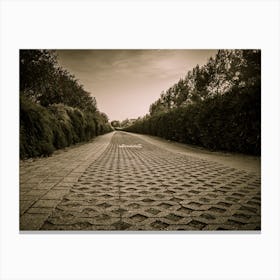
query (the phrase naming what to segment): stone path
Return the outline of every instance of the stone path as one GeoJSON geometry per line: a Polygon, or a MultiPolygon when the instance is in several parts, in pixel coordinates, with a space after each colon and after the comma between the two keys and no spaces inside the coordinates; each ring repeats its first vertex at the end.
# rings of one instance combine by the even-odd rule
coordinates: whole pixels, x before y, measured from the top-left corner
{"type": "Polygon", "coordinates": [[[91,143],[72,148],[65,152],[29,163],[23,162],[21,166],[21,207],[20,230],[150,230],[254,230],[260,230],[261,226],[261,183],[259,171],[251,171],[234,168],[229,165],[198,156],[179,153],[144,140],[146,136],[139,136],[123,132],[115,132],[97,138],[91,143]]]}
{"type": "Polygon", "coordinates": [[[21,161],[20,166],[20,230],[33,230],[40,229],[46,219],[49,217],[53,210],[83,173],[90,164],[95,160],[104,152],[111,140],[113,133],[111,133],[97,138],[89,144],[79,145],[63,150],[56,151],[51,157],[25,161],[21,161]]]}

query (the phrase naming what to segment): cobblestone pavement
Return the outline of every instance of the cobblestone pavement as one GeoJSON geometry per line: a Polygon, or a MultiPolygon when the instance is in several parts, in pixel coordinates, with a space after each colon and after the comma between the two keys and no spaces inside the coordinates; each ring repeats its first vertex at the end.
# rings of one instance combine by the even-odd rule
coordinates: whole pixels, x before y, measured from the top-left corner
{"type": "Polygon", "coordinates": [[[33,160],[21,161],[20,166],[20,230],[35,230],[40,229],[44,222],[50,215],[52,211],[67,193],[73,185],[83,173],[89,165],[101,155],[107,147],[114,133],[110,133],[96,138],[90,143],[82,145],[73,146],[73,147],[55,152],[53,156],[46,158],[41,158],[33,160]]]}
{"type": "Polygon", "coordinates": [[[25,230],[164,230],[261,230],[261,183],[259,171],[247,171],[199,157],[173,152],[145,141],[143,137],[123,132],[116,132],[98,138],[92,143],[73,148],[66,152],[28,164],[24,162],[21,167],[21,217],[20,229],[25,230]]]}

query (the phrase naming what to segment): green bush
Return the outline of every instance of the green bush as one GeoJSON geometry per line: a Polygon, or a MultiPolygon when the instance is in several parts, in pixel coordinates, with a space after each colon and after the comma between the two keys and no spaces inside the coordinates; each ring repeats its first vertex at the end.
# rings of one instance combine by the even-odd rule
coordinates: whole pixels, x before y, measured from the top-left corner
{"type": "Polygon", "coordinates": [[[180,142],[202,146],[212,150],[221,150],[251,154],[260,155],[261,151],[261,100],[260,87],[257,86],[241,90],[234,89],[229,93],[224,95],[220,95],[183,107],[179,107],[169,111],[169,112],[151,116],[140,120],[130,127],[125,130],[138,133],[149,134],[180,142]]]}
{"type": "Polygon", "coordinates": [[[87,141],[96,136],[96,125],[94,119],[94,114],[90,112],[85,112],[87,113],[84,113],[85,122],[84,131],[84,136],[86,141],[87,141]]]}
{"type": "Polygon", "coordinates": [[[52,153],[54,149],[53,144],[54,137],[52,128],[52,124],[53,120],[51,115],[47,109],[37,104],[31,102],[23,97],[22,97],[20,101],[20,154],[21,158],[31,157],[35,157],[41,155],[48,155],[52,153]]]}
{"type": "Polygon", "coordinates": [[[73,142],[74,144],[83,141],[85,141],[85,130],[84,132],[85,126],[85,120],[83,115],[81,111],[78,109],[70,107],[66,107],[66,109],[68,116],[69,116],[72,127],[73,142]]]}
{"type": "Polygon", "coordinates": [[[48,107],[49,110],[53,115],[56,121],[55,120],[56,126],[54,127],[55,135],[55,143],[56,143],[55,147],[58,148],[62,148],[68,146],[69,146],[75,142],[73,141],[74,135],[73,137],[74,130],[70,118],[67,111],[67,106],[66,106],[62,104],[54,104],[48,107]]]}
{"type": "Polygon", "coordinates": [[[54,150],[66,147],[70,145],[89,140],[98,135],[111,131],[110,125],[103,120],[98,114],[98,112],[83,112],[79,109],[67,106],[63,104],[53,104],[46,108],[34,102],[23,96],[21,96],[20,101],[20,158],[22,159],[31,157],[48,156],[52,154],[54,150]]]}

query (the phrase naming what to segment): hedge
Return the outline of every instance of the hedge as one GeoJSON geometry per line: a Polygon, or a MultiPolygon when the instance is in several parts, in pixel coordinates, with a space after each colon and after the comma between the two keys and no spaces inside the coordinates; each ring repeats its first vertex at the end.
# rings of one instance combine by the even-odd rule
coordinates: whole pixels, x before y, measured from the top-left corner
{"type": "Polygon", "coordinates": [[[131,126],[125,129],[127,131],[153,135],[188,144],[198,145],[213,150],[220,150],[257,155],[261,154],[261,98],[260,87],[255,86],[245,89],[235,89],[224,95],[219,95],[187,106],[174,109],[166,113],[157,114],[137,121],[131,126]]]}
{"type": "Polygon", "coordinates": [[[41,156],[49,156],[57,149],[63,148],[80,142],[87,141],[98,135],[111,131],[111,126],[103,121],[98,115],[98,112],[83,112],[79,109],[63,105],[64,104],[55,104],[46,108],[36,103],[21,95],[20,102],[20,158],[22,159],[41,156]]]}

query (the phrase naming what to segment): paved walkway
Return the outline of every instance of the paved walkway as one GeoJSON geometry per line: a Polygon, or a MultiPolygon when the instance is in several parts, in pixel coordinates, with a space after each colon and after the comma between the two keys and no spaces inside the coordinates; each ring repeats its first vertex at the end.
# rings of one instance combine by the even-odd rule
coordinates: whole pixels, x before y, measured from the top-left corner
{"type": "Polygon", "coordinates": [[[21,212],[20,225],[20,230],[204,230],[253,230],[261,228],[260,217],[260,202],[261,198],[260,177],[260,168],[241,168],[236,168],[236,157],[230,164],[229,154],[226,161],[218,160],[224,157],[204,155],[194,149],[190,152],[182,147],[178,150],[174,144],[146,136],[140,136],[123,132],[115,132],[97,138],[91,143],[71,148],[66,151],[61,151],[48,158],[39,159],[32,162],[22,162],[20,169],[21,212]]]}

